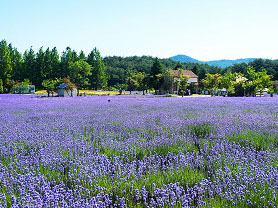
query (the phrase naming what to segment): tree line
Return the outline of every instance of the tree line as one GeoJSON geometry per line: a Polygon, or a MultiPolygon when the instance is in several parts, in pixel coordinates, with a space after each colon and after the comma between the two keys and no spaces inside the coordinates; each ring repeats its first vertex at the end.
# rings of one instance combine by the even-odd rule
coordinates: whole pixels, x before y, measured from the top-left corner
{"type": "Polygon", "coordinates": [[[36,53],[31,46],[21,54],[10,42],[9,45],[5,39],[0,42],[0,92],[10,93],[13,88],[18,86],[32,84],[36,86],[36,89],[47,89],[50,91],[56,88],[58,84],[62,82],[62,79],[67,78],[76,85],[78,89],[92,89],[97,90],[101,89],[136,90],[145,90],[150,88],[159,89],[158,85],[163,88],[167,88],[167,80],[169,86],[169,75],[164,73],[170,68],[176,68],[197,69],[197,65],[200,72],[200,76],[204,76],[206,72],[215,73],[220,72],[220,69],[206,65],[191,64],[178,64],[174,61],[167,59],[158,59],[148,56],[136,57],[138,56],[128,57],[119,57],[115,56],[102,58],[99,51],[95,47],[87,56],[82,50],[78,52],[68,47],[60,55],[55,46],[53,49],[41,47],[36,53]],[[154,64],[159,68],[157,74],[151,71],[154,64]],[[159,74],[164,74],[158,79],[153,78],[159,74]]]}
{"type": "MultiPolygon", "coordinates": [[[[36,89],[47,89],[48,93],[52,92],[57,89],[58,85],[63,82],[73,83],[78,89],[92,89],[97,90],[102,89],[123,91],[124,90],[140,90],[144,92],[149,89],[153,89],[160,92],[170,92],[173,82],[173,78],[168,71],[182,69],[191,70],[199,76],[200,85],[201,89],[209,89],[212,91],[223,86],[223,84],[211,87],[211,81],[218,83],[221,75],[222,82],[233,75],[233,81],[235,76],[249,77],[250,69],[251,66],[255,74],[264,71],[269,76],[271,80],[278,80],[278,61],[258,59],[248,64],[239,64],[223,69],[205,64],[189,63],[179,63],[169,59],[160,59],[149,56],[139,56],[126,57],[112,56],[102,58],[100,52],[95,47],[87,56],[82,50],[78,52],[68,47],[60,54],[55,47],[51,49],[41,47],[36,53],[32,47],[22,53],[5,40],[0,41],[0,93],[8,93],[19,85],[25,85],[32,84],[36,86],[36,89]]],[[[185,77],[179,79],[185,83],[185,77]]],[[[178,89],[184,89],[189,86],[183,86],[178,89]]],[[[238,92],[236,86],[234,92],[238,92]]],[[[232,95],[233,90],[230,90],[232,95]]]]}
{"type": "Polygon", "coordinates": [[[218,95],[220,93],[226,93],[223,95],[232,96],[256,96],[257,91],[261,94],[267,89],[269,94],[271,94],[271,96],[278,91],[277,82],[271,80],[273,76],[268,74],[265,69],[261,69],[261,71],[256,72],[252,66],[248,66],[245,74],[238,72],[227,72],[223,75],[219,74],[206,74],[205,78],[201,80],[199,87],[204,90],[208,90],[212,94],[218,95]]]}
{"type": "Polygon", "coordinates": [[[69,47],[67,47],[60,56],[55,46],[53,49],[48,48],[45,50],[41,47],[36,54],[32,47],[27,50],[22,54],[11,44],[8,44],[4,39],[0,43],[0,91],[7,93],[11,91],[12,87],[19,83],[24,82],[31,83],[36,86],[37,89],[42,89],[44,88],[43,84],[49,83],[69,77],[72,82],[80,88],[100,89],[103,87],[107,86],[106,68],[99,51],[95,48],[86,56],[83,51],[77,52],[69,47]]]}

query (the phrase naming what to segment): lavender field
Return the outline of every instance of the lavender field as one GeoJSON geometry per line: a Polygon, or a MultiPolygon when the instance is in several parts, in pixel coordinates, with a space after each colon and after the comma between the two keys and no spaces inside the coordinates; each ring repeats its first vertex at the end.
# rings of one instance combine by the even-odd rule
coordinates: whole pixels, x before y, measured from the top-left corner
{"type": "Polygon", "coordinates": [[[0,95],[0,207],[171,207],[276,207],[278,203],[276,199],[278,191],[278,98],[176,98],[108,97],[42,98],[33,96],[0,95]]]}

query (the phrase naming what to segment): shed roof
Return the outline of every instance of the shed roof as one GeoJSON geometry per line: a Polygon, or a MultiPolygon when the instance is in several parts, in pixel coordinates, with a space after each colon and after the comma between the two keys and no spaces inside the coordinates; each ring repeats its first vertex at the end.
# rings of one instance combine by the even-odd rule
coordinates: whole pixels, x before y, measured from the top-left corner
{"type": "Polygon", "coordinates": [[[69,84],[63,83],[57,87],[60,89],[65,89],[68,85],[69,84]]]}
{"type": "MultiPolygon", "coordinates": [[[[182,70],[182,72],[183,76],[187,76],[191,78],[198,78],[198,77],[195,73],[190,70],[182,70]]],[[[170,73],[173,77],[179,77],[179,70],[171,70],[170,73]]]]}

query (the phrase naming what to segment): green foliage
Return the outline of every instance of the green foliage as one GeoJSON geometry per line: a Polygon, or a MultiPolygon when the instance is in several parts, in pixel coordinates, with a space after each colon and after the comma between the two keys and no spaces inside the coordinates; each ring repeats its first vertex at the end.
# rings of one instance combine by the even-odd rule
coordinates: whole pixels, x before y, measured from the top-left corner
{"type": "Polygon", "coordinates": [[[144,95],[144,91],[147,90],[148,86],[148,76],[143,72],[139,72],[136,74],[136,78],[138,85],[138,90],[142,90],[143,92],[144,95]]]}
{"type": "Polygon", "coordinates": [[[182,69],[179,69],[179,79],[177,80],[178,82],[178,87],[179,91],[178,93],[182,95],[183,97],[185,93],[188,86],[189,86],[188,82],[189,78],[188,76],[183,76],[182,69]]]}
{"type": "MultiPolygon", "coordinates": [[[[247,64],[235,64],[234,66],[222,69],[205,64],[191,63],[178,63],[169,59],[160,59],[149,56],[136,57],[136,56],[123,58],[115,56],[102,58],[99,51],[95,48],[90,52],[87,58],[83,51],[77,52],[69,47],[65,49],[60,57],[56,48],[44,50],[42,47],[35,53],[32,47],[25,51],[23,55],[15,48],[4,40],[0,41],[0,79],[2,79],[4,92],[9,92],[14,84],[28,79],[35,85],[37,89],[41,89],[43,80],[53,80],[65,77],[71,76],[72,81],[77,83],[76,84],[79,89],[79,85],[72,76],[70,68],[70,64],[79,61],[87,62],[91,67],[91,75],[88,76],[89,80],[81,83],[81,88],[85,88],[102,89],[106,87],[114,87],[118,84],[128,84],[130,88],[145,91],[153,88],[158,92],[170,93],[171,77],[167,74],[166,69],[172,68],[177,69],[181,68],[191,70],[199,76],[199,80],[205,79],[198,85],[204,89],[215,91],[221,88],[226,88],[230,95],[244,95],[244,90],[246,95],[255,95],[256,92],[261,92],[270,86],[271,80],[278,80],[278,61],[257,59],[247,64]],[[245,82],[234,82],[234,77],[235,73],[240,73],[249,80],[245,82]],[[217,79],[219,74],[223,75],[222,79],[217,79]],[[208,78],[207,74],[214,75],[208,78]],[[132,79],[130,79],[130,74],[132,74],[132,79]]],[[[277,87],[273,86],[274,93],[277,93],[277,87]]]]}
{"type": "Polygon", "coordinates": [[[205,139],[206,138],[210,137],[214,132],[214,131],[211,125],[207,123],[203,123],[205,124],[198,124],[190,126],[188,126],[189,134],[194,137],[197,138],[205,139]]]}
{"type": "Polygon", "coordinates": [[[12,69],[12,64],[11,55],[6,41],[4,40],[3,39],[0,43],[0,79],[2,80],[4,89],[6,88],[6,86],[7,82],[11,79],[12,69]]]}
{"type": "Polygon", "coordinates": [[[92,73],[91,72],[92,67],[86,61],[82,60],[78,61],[69,63],[69,69],[70,77],[73,83],[77,86],[78,92],[79,95],[79,89],[88,87],[89,85],[89,77],[92,73]]]}
{"type": "Polygon", "coordinates": [[[127,90],[129,90],[130,92],[131,95],[131,91],[132,91],[136,90],[138,88],[138,84],[136,74],[130,74],[130,75],[127,80],[127,90]]]}
{"type": "Polygon", "coordinates": [[[271,76],[269,75],[267,75],[266,70],[262,70],[261,72],[257,72],[258,76],[257,80],[256,81],[256,90],[260,92],[260,95],[264,90],[265,89],[271,85],[271,76]]]}
{"type": "Polygon", "coordinates": [[[81,50],[79,54],[79,55],[78,59],[81,60],[86,61],[87,58],[84,52],[84,51],[81,50]]]}
{"type": "Polygon", "coordinates": [[[199,117],[195,114],[186,114],[184,117],[186,119],[199,117]]]}
{"type": "Polygon", "coordinates": [[[220,81],[220,86],[221,88],[225,88],[227,91],[228,95],[231,94],[233,94],[235,92],[235,88],[236,74],[232,74],[230,71],[229,73],[227,73],[223,76],[221,76],[220,81]]]}
{"type": "Polygon", "coordinates": [[[127,87],[127,84],[118,84],[114,87],[119,91],[120,95],[121,95],[123,91],[127,89],[128,85],[127,87]]]}
{"type": "Polygon", "coordinates": [[[25,79],[23,82],[19,82],[15,84],[12,88],[12,92],[15,94],[27,94],[29,93],[29,89],[30,85],[31,84],[29,80],[25,79]]]}
{"type": "Polygon", "coordinates": [[[168,71],[167,71],[163,73],[162,76],[162,80],[161,89],[163,92],[172,93],[173,93],[172,90],[174,79],[168,71]]]}
{"type": "Polygon", "coordinates": [[[275,136],[276,135],[270,135],[266,133],[264,134],[260,134],[253,132],[249,132],[247,131],[234,136],[229,137],[228,140],[231,142],[235,142],[243,146],[250,145],[252,145],[255,149],[259,151],[262,150],[266,150],[271,147],[275,147],[276,148],[278,147],[277,140],[275,136]]]}
{"type": "Polygon", "coordinates": [[[247,74],[246,76],[247,80],[245,81],[243,86],[246,94],[255,96],[256,92],[259,91],[261,95],[261,93],[265,90],[264,89],[270,86],[271,84],[271,76],[267,74],[266,70],[262,69],[262,71],[258,72],[255,71],[252,66],[248,66],[247,70],[247,74]]]}
{"type": "Polygon", "coordinates": [[[126,83],[126,81],[128,77],[128,73],[125,69],[116,67],[115,68],[113,67],[108,66],[106,71],[107,77],[107,83],[109,88],[116,86],[118,84],[122,84],[126,83]]]}
{"type": "Polygon", "coordinates": [[[151,68],[150,75],[149,85],[150,87],[156,89],[154,90],[159,90],[160,87],[162,82],[162,75],[164,71],[163,70],[162,66],[159,61],[157,57],[151,68]]]}
{"type": "Polygon", "coordinates": [[[1,78],[0,81],[0,94],[4,93],[3,82],[1,78]]]}
{"type": "Polygon", "coordinates": [[[69,63],[73,62],[78,61],[78,57],[77,52],[73,50],[69,47],[67,47],[65,51],[62,52],[62,54],[60,64],[61,68],[59,73],[59,77],[68,77],[69,75],[69,63]]]}
{"type": "Polygon", "coordinates": [[[166,95],[165,93],[165,97],[169,97],[169,98],[173,97],[177,97],[179,96],[175,94],[171,94],[167,93],[166,95]]]}
{"type": "Polygon", "coordinates": [[[221,81],[221,75],[219,74],[206,74],[206,78],[202,80],[202,83],[205,89],[215,92],[219,89],[221,81]]]}
{"type": "Polygon", "coordinates": [[[270,86],[268,89],[268,92],[272,97],[275,92],[273,86],[270,86]]]}
{"type": "Polygon", "coordinates": [[[175,65],[174,70],[184,69],[183,68],[183,67],[181,63],[179,62],[175,65]]]}
{"type": "Polygon", "coordinates": [[[34,69],[31,73],[31,75],[34,85],[37,85],[35,86],[40,87],[42,83],[43,80],[42,79],[46,77],[47,69],[46,70],[46,65],[47,61],[43,60],[45,59],[45,53],[42,47],[41,47],[35,57],[34,69]]]}
{"type": "Polygon", "coordinates": [[[37,77],[34,76],[33,73],[36,69],[35,68],[36,63],[35,60],[35,55],[34,51],[31,46],[31,48],[28,51],[26,50],[23,55],[23,69],[22,71],[24,78],[28,79],[33,82],[33,81],[37,82],[37,77]]]}
{"type": "Polygon", "coordinates": [[[106,67],[103,61],[99,51],[95,48],[89,53],[87,61],[92,67],[92,71],[90,78],[90,84],[93,89],[98,90],[96,89],[101,89],[107,86],[107,82],[106,67]]]}
{"type": "Polygon", "coordinates": [[[53,79],[55,80],[49,79],[45,80],[42,83],[42,85],[46,90],[48,94],[48,98],[51,92],[52,94],[53,97],[53,93],[57,91],[58,87],[62,82],[62,80],[58,79],[53,79]]]}
{"type": "MultiPolygon", "coordinates": [[[[9,82],[12,80],[15,80],[22,81],[27,78],[23,71],[23,62],[22,55],[17,49],[12,47],[12,44],[9,44],[8,46],[9,52],[10,50],[11,60],[12,67],[11,80],[9,82]]],[[[7,86],[8,90],[9,91],[11,87],[12,86],[7,86]]],[[[9,85],[9,83],[6,84],[9,85]]]]}
{"type": "Polygon", "coordinates": [[[157,188],[162,188],[166,184],[173,184],[179,182],[183,186],[187,186],[191,187],[197,183],[200,183],[205,176],[201,171],[192,169],[188,167],[182,167],[184,168],[175,169],[163,170],[165,171],[160,170],[146,174],[147,175],[139,178],[140,179],[135,180],[132,178],[133,183],[130,183],[131,180],[125,181],[117,179],[113,179],[112,177],[106,176],[96,179],[96,185],[106,188],[106,191],[114,195],[123,196],[122,190],[125,190],[127,194],[125,196],[127,200],[127,203],[134,203],[132,196],[135,195],[135,189],[141,190],[144,186],[147,191],[153,191],[153,184],[155,184],[157,188]]]}

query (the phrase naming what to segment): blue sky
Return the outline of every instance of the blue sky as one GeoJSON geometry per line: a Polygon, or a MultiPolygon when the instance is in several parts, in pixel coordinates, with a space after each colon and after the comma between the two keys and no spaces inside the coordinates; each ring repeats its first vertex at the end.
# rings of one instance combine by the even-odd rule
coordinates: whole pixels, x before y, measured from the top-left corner
{"type": "Polygon", "coordinates": [[[87,53],[96,46],[103,56],[114,55],[124,56],[141,55],[148,55],[166,58],[179,54],[185,54],[197,59],[202,60],[230,59],[255,57],[278,59],[278,29],[277,25],[278,17],[278,0],[272,0],[140,0],[46,0],[0,0],[0,39],[5,39],[10,42],[22,52],[32,46],[36,51],[40,46],[53,48],[55,45],[61,53],[68,46],[78,51],[83,50],[87,53]]]}

